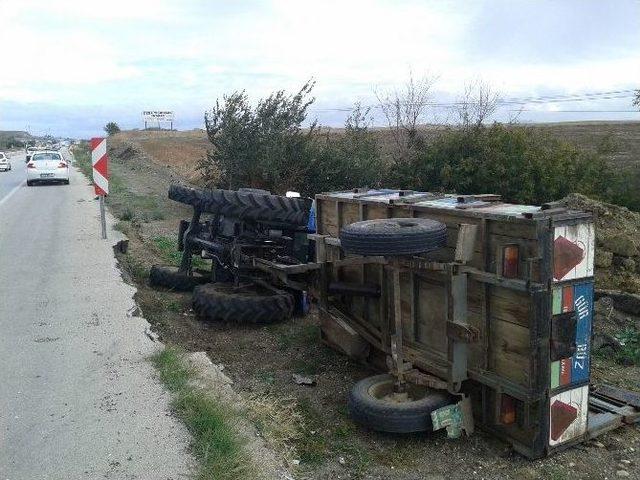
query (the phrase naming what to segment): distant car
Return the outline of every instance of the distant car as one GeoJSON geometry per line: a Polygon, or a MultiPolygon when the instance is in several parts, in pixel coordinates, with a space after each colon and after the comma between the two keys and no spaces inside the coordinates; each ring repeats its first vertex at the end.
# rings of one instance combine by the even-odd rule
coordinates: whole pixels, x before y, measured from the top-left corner
{"type": "Polygon", "coordinates": [[[34,153],[39,150],[38,149],[38,148],[33,146],[29,146],[26,150],[26,158],[25,162],[29,162],[30,161],[33,154],[34,153]]]}
{"type": "Polygon", "coordinates": [[[27,185],[30,186],[37,182],[57,181],[65,184],[69,184],[69,169],[68,162],[63,158],[61,154],[55,151],[39,151],[33,153],[31,159],[27,164],[27,185]]]}
{"type": "Polygon", "coordinates": [[[12,167],[10,162],[7,156],[2,152],[0,152],[0,171],[6,171],[11,170],[12,167]]]}

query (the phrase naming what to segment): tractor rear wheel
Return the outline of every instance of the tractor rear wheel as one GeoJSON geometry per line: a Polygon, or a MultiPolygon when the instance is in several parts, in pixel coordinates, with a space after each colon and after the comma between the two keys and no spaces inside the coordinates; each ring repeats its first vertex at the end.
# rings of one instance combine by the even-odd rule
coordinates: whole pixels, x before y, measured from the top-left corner
{"type": "Polygon", "coordinates": [[[289,293],[278,290],[274,291],[254,285],[246,285],[237,287],[232,284],[215,283],[196,287],[193,296],[193,307],[196,314],[204,320],[244,324],[266,324],[288,319],[292,317],[294,306],[294,298],[289,293]]]}

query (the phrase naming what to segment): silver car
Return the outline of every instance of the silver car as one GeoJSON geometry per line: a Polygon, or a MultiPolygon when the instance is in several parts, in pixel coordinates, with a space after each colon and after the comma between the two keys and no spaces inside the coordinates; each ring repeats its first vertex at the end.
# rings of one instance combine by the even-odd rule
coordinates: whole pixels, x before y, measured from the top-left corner
{"type": "Polygon", "coordinates": [[[10,162],[7,156],[2,152],[0,152],[0,171],[6,171],[11,170],[12,167],[10,162]]]}
{"type": "Polygon", "coordinates": [[[34,152],[27,165],[27,185],[30,186],[37,182],[59,181],[65,184],[69,184],[69,168],[68,163],[59,152],[53,151],[40,151],[34,152]]]}

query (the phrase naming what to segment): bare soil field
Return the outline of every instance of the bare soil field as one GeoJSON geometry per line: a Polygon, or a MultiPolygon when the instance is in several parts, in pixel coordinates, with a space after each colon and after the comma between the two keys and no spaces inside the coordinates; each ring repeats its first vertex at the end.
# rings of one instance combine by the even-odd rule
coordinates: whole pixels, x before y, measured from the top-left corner
{"type": "MultiPolygon", "coordinates": [[[[206,351],[214,363],[224,365],[226,374],[234,381],[233,388],[244,398],[266,396],[275,400],[274,405],[288,405],[299,414],[290,420],[292,430],[299,432],[282,442],[287,448],[276,453],[288,457],[294,478],[323,479],[357,478],[402,480],[425,479],[613,479],[620,475],[640,480],[640,430],[637,426],[620,429],[546,459],[531,461],[513,452],[509,446],[482,432],[455,440],[449,440],[443,431],[428,435],[397,436],[372,432],[355,425],[348,417],[346,409],[347,394],[353,383],[373,373],[370,369],[331,350],[319,341],[318,319],[314,311],[304,317],[266,327],[203,323],[195,317],[191,308],[191,294],[156,290],[148,287],[147,278],[150,266],[157,263],[174,264],[179,260],[176,243],[178,221],[191,216],[191,210],[167,199],[168,186],[173,180],[194,178],[188,169],[196,154],[207,147],[203,132],[125,132],[109,139],[113,191],[108,200],[109,207],[120,220],[118,226],[130,239],[128,254],[118,256],[124,275],[138,287],[136,301],[163,341],[191,351],[206,351]],[[291,379],[294,373],[314,376],[316,386],[298,385],[291,379]],[[183,141],[193,150],[182,150],[176,146],[183,141]]],[[[640,366],[620,366],[608,355],[594,356],[593,381],[613,383],[640,391],[640,366]]],[[[611,334],[630,327],[640,328],[640,321],[636,317],[612,311],[608,303],[598,301],[595,329],[611,334]]]]}

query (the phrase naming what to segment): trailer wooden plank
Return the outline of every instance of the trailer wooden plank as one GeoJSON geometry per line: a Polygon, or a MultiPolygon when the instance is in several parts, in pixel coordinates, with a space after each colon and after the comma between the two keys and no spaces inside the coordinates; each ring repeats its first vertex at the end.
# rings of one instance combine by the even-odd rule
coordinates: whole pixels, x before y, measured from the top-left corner
{"type": "Polygon", "coordinates": [[[491,317],[498,320],[515,324],[528,328],[530,324],[531,310],[531,306],[530,295],[525,292],[520,292],[501,287],[496,286],[492,288],[489,298],[489,308],[491,313],[491,317]]]}
{"type": "Polygon", "coordinates": [[[503,321],[492,317],[491,322],[491,349],[490,368],[497,374],[525,387],[529,386],[530,382],[530,343],[529,330],[517,324],[503,321]]]}

